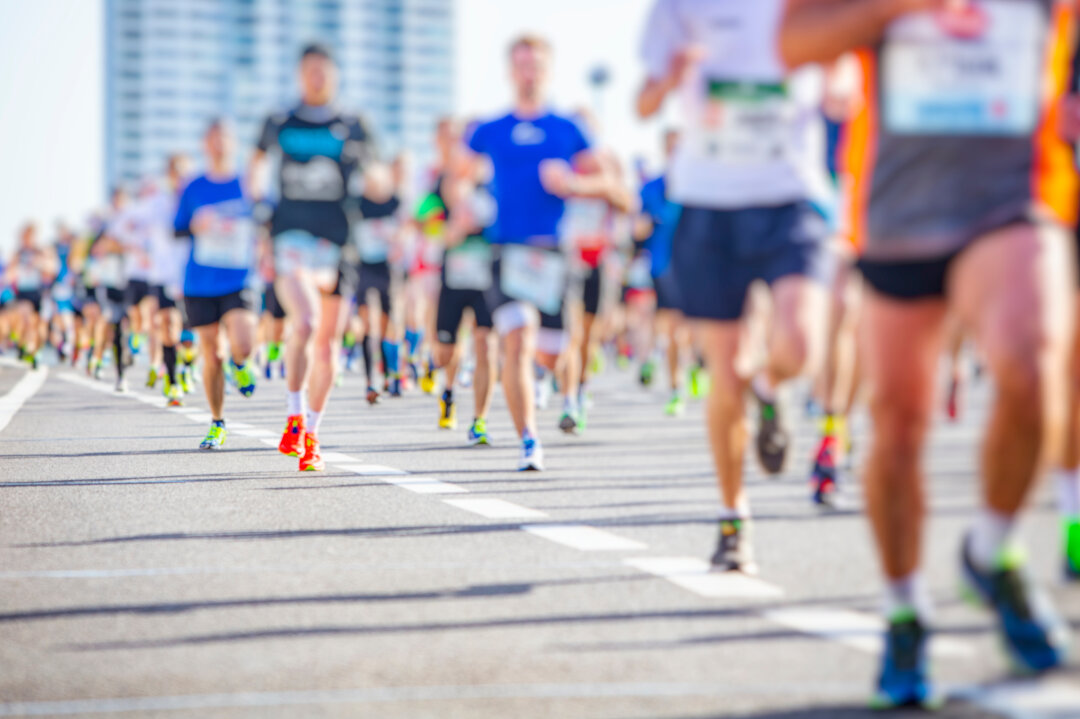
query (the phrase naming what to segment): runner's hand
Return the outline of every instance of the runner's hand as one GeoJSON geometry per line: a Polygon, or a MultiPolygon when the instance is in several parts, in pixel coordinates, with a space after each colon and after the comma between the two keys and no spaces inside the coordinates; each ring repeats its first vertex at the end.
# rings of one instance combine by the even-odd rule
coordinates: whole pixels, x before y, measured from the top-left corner
{"type": "Polygon", "coordinates": [[[705,58],[707,51],[704,46],[695,44],[678,51],[673,57],[670,63],[666,80],[669,87],[677,87],[681,85],[690,71],[705,58]]]}
{"type": "Polygon", "coordinates": [[[566,199],[574,194],[574,172],[569,163],[562,160],[551,159],[542,161],[539,169],[541,182],[545,190],[552,195],[566,199]]]}

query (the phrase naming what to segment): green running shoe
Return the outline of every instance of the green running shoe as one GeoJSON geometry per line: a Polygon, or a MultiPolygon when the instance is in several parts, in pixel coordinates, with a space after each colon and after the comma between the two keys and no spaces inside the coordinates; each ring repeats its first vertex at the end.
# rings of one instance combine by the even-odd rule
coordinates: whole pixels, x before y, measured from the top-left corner
{"type": "Polygon", "coordinates": [[[256,374],[253,368],[253,362],[246,362],[242,365],[237,365],[231,359],[229,363],[232,369],[233,378],[236,386],[242,396],[247,397],[251,397],[254,393],[256,385],[256,374]]]}
{"type": "Polygon", "coordinates": [[[654,360],[650,359],[642,364],[640,375],[640,382],[642,386],[649,387],[652,383],[655,371],[656,364],[654,360]]]}
{"type": "Polygon", "coordinates": [[[190,394],[194,392],[194,385],[193,368],[190,364],[186,364],[181,370],[179,381],[182,391],[186,394],[190,394]]]}
{"type": "Polygon", "coordinates": [[[664,409],[666,415],[673,417],[683,416],[686,408],[686,402],[681,393],[677,391],[672,394],[664,409]]]}
{"type": "Polygon", "coordinates": [[[690,369],[689,374],[689,383],[690,397],[694,399],[700,399],[706,396],[709,391],[709,380],[707,374],[701,366],[697,365],[693,365],[690,369]]]}
{"type": "Polygon", "coordinates": [[[224,445],[226,438],[226,431],[223,421],[213,421],[206,436],[198,447],[203,450],[214,450],[219,449],[224,445]]]}
{"type": "Polygon", "coordinates": [[[1064,561],[1065,565],[1064,572],[1066,581],[1073,582],[1080,582],[1080,517],[1070,517],[1063,520],[1065,555],[1064,561]]]}
{"type": "Polygon", "coordinates": [[[487,431],[485,418],[476,418],[469,429],[468,436],[468,441],[471,446],[486,445],[491,445],[491,438],[487,431]]]}

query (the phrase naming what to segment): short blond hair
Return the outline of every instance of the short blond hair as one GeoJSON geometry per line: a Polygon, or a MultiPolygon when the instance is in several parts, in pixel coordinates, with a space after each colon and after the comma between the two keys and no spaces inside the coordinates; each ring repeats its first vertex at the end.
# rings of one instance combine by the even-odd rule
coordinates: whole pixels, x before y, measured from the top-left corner
{"type": "Polygon", "coordinates": [[[525,48],[550,54],[551,50],[551,45],[546,39],[536,34],[527,33],[519,36],[510,44],[508,53],[511,57],[519,49],[525,48]]]}

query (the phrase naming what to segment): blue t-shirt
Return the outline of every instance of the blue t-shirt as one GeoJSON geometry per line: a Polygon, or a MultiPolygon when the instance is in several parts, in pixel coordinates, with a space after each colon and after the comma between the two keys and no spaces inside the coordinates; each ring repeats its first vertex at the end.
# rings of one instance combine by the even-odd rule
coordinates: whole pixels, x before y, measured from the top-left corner
{"type": "Polygon", "coordinates": [[[255,226],[250,202],[246,200],[238,176],[225,182],[214,181],[203,175],[191,181],[181,195],[174,224],[177,237],[188,237],[191,247],[185,272],[184,295],[194,297],[219,297],[245,289],[254,263],[255,226]],[[210,213],[212,230],[204,236],[194,237],[191,226],[194,218],[201,211],[210,213]]]}
{"type": "Polygon", "coordinates": [[[645,248],[649,251],[652,263],[651,272],[654,278],[660,277],[668,269],[671,260],[673,235],[681,213],[681,206],[667,199],[665,177],[661,176],[643,185],[640,195],[643,213],[649,217],[653,224],[653,232],[645,244],[645,248]]]}
{"type": "Polygon", "coordinates": [[[547,192],[541,184],[539,169],[542,160],[559,159],[569,162],[579,153],[589,148],[589,144],[579,126],[571,119],[549,112],[535,119],[522,119],[511,113],[501,118],[477,126],[469,138],[468,145],[474,152],[488,156],[494,168],[491,188],[497,207],[497,217],[488,232],[489,238],[495,244],[523,244],[530,243],[554,245],[557,241],[557,230],[565,208],[564,200],[547,192]]]}

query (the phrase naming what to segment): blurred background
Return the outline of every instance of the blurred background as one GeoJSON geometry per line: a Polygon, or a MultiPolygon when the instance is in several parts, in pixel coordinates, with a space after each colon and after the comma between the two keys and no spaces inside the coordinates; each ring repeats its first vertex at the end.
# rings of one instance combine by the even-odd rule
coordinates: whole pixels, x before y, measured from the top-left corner
{"type": "Polygon", "coordinates": [[[333,47],[341,67],[341,106],[361,112],[373,124],[384,154],[408,149],[421,165],[430,157],[434,120],[444,114],[481,118],[506,111],[509,101],[505,56],[510,39],[524,29],[548,36],[555,48],[552,103],[562,110],[590,107],[600,120],[602,142],[615,148],[629,164],[640,159],[657,165],[660,121],[642,125],[631,113],[633,96],[641,77],[636,51],[649,0],[547,0],[533,5],[503,0],[32,0],[0,0],[4,22],[0,24],[0,134],[5,177],[0,195],[0,251],[10,251],[18,226],[35,218],[47,232],[58,219],[77,225],[104,200],[110,186],[160,172],[167,153],[181,150],[198,156],[198,138],[208,118],[222,113],[234,118],[244,147],[250,147],[264,115],[294,103],[296,59],[301,45],[317,39],[333,47]]]}

